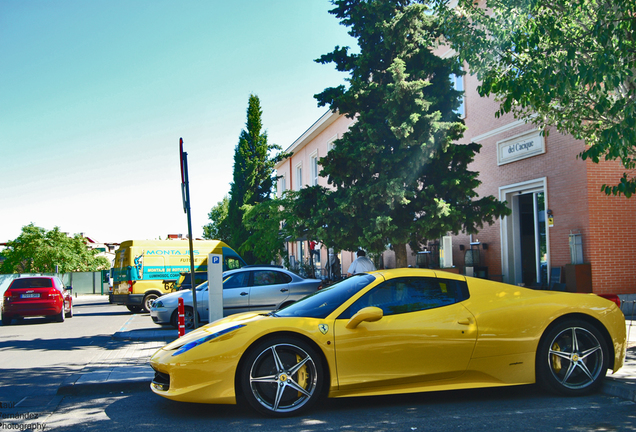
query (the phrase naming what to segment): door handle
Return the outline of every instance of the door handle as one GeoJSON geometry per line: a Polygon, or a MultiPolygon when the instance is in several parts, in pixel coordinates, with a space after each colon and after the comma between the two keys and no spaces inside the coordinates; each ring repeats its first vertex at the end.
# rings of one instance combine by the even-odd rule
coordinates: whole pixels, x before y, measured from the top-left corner
{"type": "Polygon", "coordinates": [[[458,320],[458,324],[463,325],[469,325],[473,323],[473,322],[472,318],[464,318],[466,319],[458,320]]]}
{"type": "Polygon", "coordinates": [[[280,288],[280,292],[285,292],[290,291],[286,288],[282,288],[281,290],[280,288]]]}
{"type": "Polygon", "coordinates": [[[245,296],[249,294],[248,292],[241,292],[240,294],[241,296],[245,296]]]}

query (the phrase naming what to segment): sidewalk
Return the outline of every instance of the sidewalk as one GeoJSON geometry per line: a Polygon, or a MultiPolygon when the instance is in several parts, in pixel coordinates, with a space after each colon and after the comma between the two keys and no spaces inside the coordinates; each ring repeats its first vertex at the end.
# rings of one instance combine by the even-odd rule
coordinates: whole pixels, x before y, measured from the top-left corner
{"type": "MultiPolygon", "coordinates": [[[[160,348],[170,341],[177,339],[178,333],[176,329],[140,329],[127,331],[125,327],[116,332],[107,346],[100,355],[84,367],[81,372],[72,376],[58,388],[58,394],[82,394],[113,391],[125,391],[149,389],[150,384],[154,377],[154,373],[149,364],[149,358],[160,348]]],[[[628,335],[628,350],[624,365],[616,374],[608,373],[601,391],[604,394],[636,402],[636,320],[626,322],[628,335]]]]}

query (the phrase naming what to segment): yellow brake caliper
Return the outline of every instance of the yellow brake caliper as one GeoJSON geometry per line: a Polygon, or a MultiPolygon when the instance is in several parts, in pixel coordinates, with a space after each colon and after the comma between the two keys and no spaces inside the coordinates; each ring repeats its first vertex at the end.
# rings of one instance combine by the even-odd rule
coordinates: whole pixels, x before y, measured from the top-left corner
{"type": "MultiPolygon", "coordinates": [[[[307,365],[305,364],[298,370],[297,375],[297,384],[301,387],[306,389],[307,387],[307,365]]],[[[301,363],[302,359],[299,355],[296,355],[297,359],[297,363],[301,363]]],[[[298,393],[298,397],[301,397],[302,395],[299,391],[298,393]]]]}
{"type": "MultiPolygon", "coordinates": [[[[552,368],[554,372],[558,374],[561,370],[562,366],[560,357],[555,354],[552,354],[552,368]]],[[[560,346],[556,343],[554,343],[552,347],[553,352],[554,351],[560,351],[560,346]]]]}

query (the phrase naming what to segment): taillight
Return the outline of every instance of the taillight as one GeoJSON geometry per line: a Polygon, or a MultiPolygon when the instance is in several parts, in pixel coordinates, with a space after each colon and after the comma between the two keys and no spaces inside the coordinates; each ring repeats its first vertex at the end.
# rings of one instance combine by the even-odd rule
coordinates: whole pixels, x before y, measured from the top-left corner
{"type": "Polygon", "coordinates": [[[61,295],[59,291],[55,288],[50,288],[48,291],[48,297],[50,298],[54,298],[61,297],[61,295]]]}
{"type": "Polygon", "coordinates": [[[4,302],[9,302],[11,301],[12,293],[9,289],[7,289],[4,294],[4,302]]]}
{"type": "Polygon", "coordinates": [[[133,289],[133,284],[134,282],[130,280],[128,281],[127,282],[129,294],[130,292],[132,295],[133,289]]]}
{"type": "Polygon", "coordinates": [[[598,294],[599,296],[607,299],[613,302],[620,308],[621,306],[621,300],[619,296],[615,294],[598,294]]]}

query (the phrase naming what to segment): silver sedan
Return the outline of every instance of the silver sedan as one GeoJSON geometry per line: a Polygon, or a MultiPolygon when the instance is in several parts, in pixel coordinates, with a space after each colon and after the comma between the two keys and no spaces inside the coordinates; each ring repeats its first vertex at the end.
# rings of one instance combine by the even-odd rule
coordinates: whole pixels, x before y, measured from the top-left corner
{"type": "MultiPolygon", "coordinates": [[[[275,310],[286,306],[316,291],[321,285],[322,281],[318,279],[305,279],[283,268],[261,267],[245,267],[240,269],[223,272],[223,316],[243,312],[261,310],[275,310]]],[[[183,297],[185,308],[185,320],[186,328],[193,328],[193,319],[192,294],[191,289],[172,293],[163,296],[156,300],[150,310],[150,314],[155,324],[169,324],[177,328],[178,322],[178,298],[183,297]]],[[[207,321],[208,315],[208,283],[204,282],[196,288],[197,308],[199,321],[207,321]]]]}

